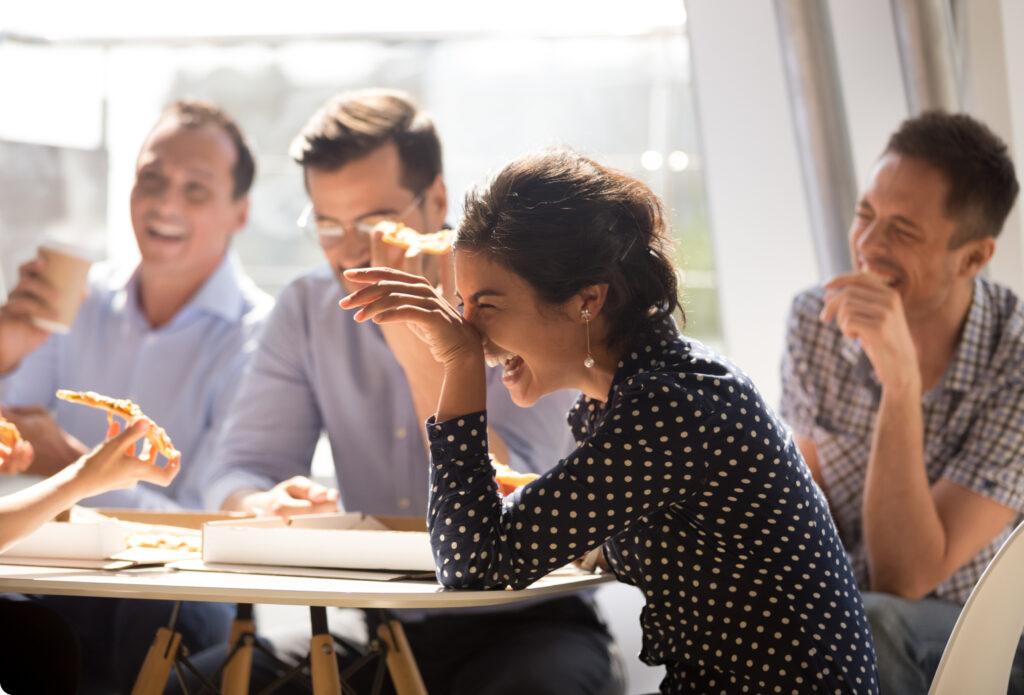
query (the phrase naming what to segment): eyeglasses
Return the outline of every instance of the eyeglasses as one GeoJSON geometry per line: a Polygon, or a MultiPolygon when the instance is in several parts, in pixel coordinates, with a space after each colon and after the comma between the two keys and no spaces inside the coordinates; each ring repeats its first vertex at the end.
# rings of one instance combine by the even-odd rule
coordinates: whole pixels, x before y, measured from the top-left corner
{"type": "Polygon", "coordinates": [[[296,221],[297,225],[312,239],[318,243],[324,248],[330,248],[340,243],[347,233],[352,233],[368,242],[370,234],[375,227],[382,222],[403,222],[424,201],[426,191],[419,193],[406,209],[397,214],[391,213],[371,214],[357,219],[348,227],[332,222],[323,222],[317,219],[312,202],[308,203],[296,221]]]}

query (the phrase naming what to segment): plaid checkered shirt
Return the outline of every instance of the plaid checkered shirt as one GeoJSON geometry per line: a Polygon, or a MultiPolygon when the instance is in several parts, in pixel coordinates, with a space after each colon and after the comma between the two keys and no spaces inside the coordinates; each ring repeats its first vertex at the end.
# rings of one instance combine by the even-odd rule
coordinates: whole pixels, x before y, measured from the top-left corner
{"type": "MultiPolygon", "coordinates": [[[[976,278],[972,301],[960,342],[940,382],[922,396],[925,465],[929,482],[946,479],[1008,507],[1024,512],[1024,305],[1012,291],[981,278],[976,278]]],[[[787,326],[787,347],[782,366],[783,395],[780,411],[796,435],[812,439],[816,448],[825,488],[839,532],[862,590],[870,590],[861,518],[865,479],[881,388],[873,368],[858,341],[844,337],[834,323],[825,324],[818,318],[823,306],[824,290],[816,287],[795,297],[787,326]]],[[[993,556],[1024,515],[1018,514],[1017,519],[932,593],[934,597],[963,603],[993,556]]]]}

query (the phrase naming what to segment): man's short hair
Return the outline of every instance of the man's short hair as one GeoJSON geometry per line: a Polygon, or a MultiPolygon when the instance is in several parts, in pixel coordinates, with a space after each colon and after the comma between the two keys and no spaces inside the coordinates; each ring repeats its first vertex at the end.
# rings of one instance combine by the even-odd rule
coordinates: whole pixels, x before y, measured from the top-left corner
{"type": "Polygon", "coordinates": [[[950,114],[939,111],[930,111],[904,121],[888,142],[885,153],[895,153],[923,161],[942,172],[949,184],[945,205],[945,215],[957,221],[959,227],[951,242],[953,248],[975,239],[998,236],[1018,194],[1019,186],[1006,144],[981,122],[965,114],[950,114]]]}
{"type": "Polygon", "coordinates": [[[414,103],[408,95],[396,90],[365,89],[340,94],[331,99],[313,115],[291,145],[290,153],[294,160],[305,168],[334,171],[390,143],[396,144],[402,167],[401,186],[417,194],[428,188],[442,171],[442,155],[441,144],[432,119],[414,103]]]}
{"type": "Polygon", "coordinates": [[[232,175],[234,183],[233,198],[237,200],[247,194],[253,182],[255,173],[255,161],[251,148],[236,121],[218,106],[213,103],[187,98],[174,101],[165,108],[157,124],[173,119],[184,128],[197,129],[210,124],[221,129],[229,136],[236,150],[236,159],[232,171],[232,175]]]}

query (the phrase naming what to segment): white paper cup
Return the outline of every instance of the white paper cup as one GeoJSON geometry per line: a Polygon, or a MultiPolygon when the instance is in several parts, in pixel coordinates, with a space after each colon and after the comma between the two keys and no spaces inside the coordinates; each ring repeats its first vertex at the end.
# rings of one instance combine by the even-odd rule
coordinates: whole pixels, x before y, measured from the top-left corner
{"type": "Polygon", "coordinates": [[[98,260],[98,253],[89,249],[56,241],[45,241],[38,249],[38,256],[44,260],[45,266],[42,274],[58,291],[57,307],[58,314],[56,320],[34,317],[33,322],[42,329],[57,333],[68,333],[83,300],[86,288],[89,269],[92,263],[98,260]]]}

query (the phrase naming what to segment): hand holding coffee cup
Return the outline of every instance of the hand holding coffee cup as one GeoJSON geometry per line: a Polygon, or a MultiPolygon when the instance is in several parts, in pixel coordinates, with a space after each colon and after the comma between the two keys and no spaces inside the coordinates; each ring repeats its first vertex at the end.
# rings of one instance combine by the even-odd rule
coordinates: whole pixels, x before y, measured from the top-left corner
{"type": "Polygon", "coordinates": [[[85,248],[54,241],[47,241],[38,248],[39,257],[43,260],[42,275],[48,285],[57,291],[53,307],[56,311],[56,315],[46,316],[35,314],[32,320],[39,327],[52,332],[63,333],[69,332],[75,317],[85,297],[89,268],[96,258],[94,254],[85,248]]]}
{"type": "Polygon", "coordinates": [[[68,332],[85,295],[88,270],[95,257],[82,249],[53,242],[47,242],[40,247],[38,257],[20,266],[18,283],[11,291],[5,304],[0,307],[0,375],[13,370],[25,356],[41,345],[52,332],[68,332]]]}

